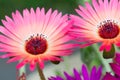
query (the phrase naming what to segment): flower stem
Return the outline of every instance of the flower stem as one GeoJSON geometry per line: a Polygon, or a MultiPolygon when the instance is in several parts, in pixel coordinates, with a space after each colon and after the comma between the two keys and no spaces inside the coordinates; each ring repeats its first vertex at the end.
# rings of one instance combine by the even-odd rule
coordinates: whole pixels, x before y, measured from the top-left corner
{"type": "Polygon", "coordinates": [[[103,58],[102,53],[98,50],[99,48],[98,44],[94,44],[93,47],[98,56],[100,60],[104,66],[106,71],[108,72],[112,71],[109,65],[109,62],[112,60],[110,59],[107,60],[103,58]]]}
{"type": "Polygon", "coordinates": [[[40,80],[46,80],[44,75],[42,69],[41,70],[38,64],[37,63],[37,67],[40,78],[40,80]]]}
{"type": "Polygon", "coordinates": [[[23,73],[26,73],[26,69],[25,64],[23,67],[19,69],[19,73],[20,77],[23,73]]]}

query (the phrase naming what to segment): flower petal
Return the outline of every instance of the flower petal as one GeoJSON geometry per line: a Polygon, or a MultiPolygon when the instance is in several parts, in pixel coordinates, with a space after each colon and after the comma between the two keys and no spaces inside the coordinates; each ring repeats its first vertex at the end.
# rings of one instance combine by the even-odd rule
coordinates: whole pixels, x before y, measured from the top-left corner
{"type": "Polygon", "coordinates": [[[84,80],[89,80],[89,76],[88,71],[85,65],[82,65],[82,73],[84,80]]]}

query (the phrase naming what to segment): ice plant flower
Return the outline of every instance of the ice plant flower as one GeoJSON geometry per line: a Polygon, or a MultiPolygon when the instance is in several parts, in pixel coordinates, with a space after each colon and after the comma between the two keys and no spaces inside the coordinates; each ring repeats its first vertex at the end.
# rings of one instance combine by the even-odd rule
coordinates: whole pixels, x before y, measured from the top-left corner
{"type": "Polygon", "coordinates": [[[58,10],[51,11],[53,10],[51,9],[49,9],[46,13],[44,8],[41,8],[40,10],[39,6],[35,11],[32,7],[30,10],[26,9],[24,9],[22,15],[18,10],[14,13],[12,13],[12,18],[5,16],[6,20],[2,20],[3,26],[0,26],[0,32],[2,33],[0,36],[0,52],[6,52],[6,54],[2,55],[1,54],[1,58],[10,58],[8,61],[8,63],[20,60],[22,61],[15,67],[18,69],[28,63],[30,64],[30,70],[34,70],[36,63],[40,65],[39,66],[42,70],[44,66],[44,61],[50,60],[51,61],[59,61],[63,60],[59,57],[61,56],[65,56],[71,54],[71,48],[75,47],[73,45],[68,43],[71,39],[70,37],[66,35],[71,23],[72,22],[68,21],[68,16],[66,13],[63,17],[61,11],[59,14],[58,10]]]}
{"type": "Polygon", "coordinates": [[[84,65],[82,65],[81,75],[75,68],[73,71],[74,75],[72,76],[65,72],[64,73],[66,79],[65,79],[60,76],[53,77],[55,76],[53,76],[48,79],[51,80],[100,80],[101,79],[102,67],[100,67],[99,66],[98,71],[95,66],[92,68],[90,75],[89,74],[86,66],[84,65]]]}
{"type": "Polygon", "coordinates": [[[110,65],[114,73],[115,74],[111,74],[110,72],[107,72],[103,79],[104,80],[120,80],[120,53],[116,53],[114,60],[113,58],[114,62],[112,63],[110,63],[110,65]]]}
{"type": "Polygon", "coordinates": [[[106,74],[103,79],[104,80],[120,80],[120,77],[113,75],[109,73],[106,73],[106,74]]]}
{"type": "Polygon", "coordinates": [[[69,35],[76,37],[78,41],[79,39],[80,45],[81,47],[85,47],[95,43],[101,43],[99,50],[101,51],[106,50],[104,51],[108,52],[110,51],[113,44],[118,45],[116,46],[120,46],[120,17],[119,13],[120,15],[120,9],[119,11],[120,5],[120,1],[118,0],[92,0],[92,5],[91,5],[87,2],[85,3],[85,7],[84,7],[80,5],[79,4],[79,9],[76,9],[76,11],[79,15],[80,16],[74,15],[70,15],[71,20],[75,21],[74,22],[73,26],[74,26],[71,30],[71,34],[69,35]]]}

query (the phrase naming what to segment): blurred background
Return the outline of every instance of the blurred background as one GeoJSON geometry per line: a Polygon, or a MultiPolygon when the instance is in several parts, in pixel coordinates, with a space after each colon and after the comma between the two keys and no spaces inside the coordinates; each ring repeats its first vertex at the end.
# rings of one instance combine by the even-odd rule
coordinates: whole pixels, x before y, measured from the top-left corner
{"type": "MultiPolygon", "coordinates": [[[[91,0],[0,0],[0,19],[5,19],[6,14],[7,15],[11,17],[11,13],[17,11],[15,10],[19,10],[22,14],[22,10],[26,8],[30,9],[32,6],[35,10],[38,7],[42,8],[43,6],[46,10],[46,11],[50,8],[54,9],[53,10],[57,9],[64,14],[66,13],[69,14],[76,14],[74,10],[74,9],[78,8],[78,5],[83,5],[84,7],[84,2],[87,1],[91,3],[91,0]]],[[[98,56],[94,50],[93,47],[86,47],[88,48],[80,49],[76,49],[76,51],[71,56],[65,57],[64,58],[65,61],[60,63],[59,65],[55,65],[50,63],[51,62],[46,63],[45,69],[44,70],[46,77],[49,77],[56,74],[62,75],[64,70],[72,74],[72,70],[73,68],[77,68],[77,70],[80,70],[81,68],[81,66],[84,62],[88,67],[90,70],[93,65],[99,66],[102,63],[98,56]]],[[[16,66],[17,62],[16,63],[12,63],[8,64],[6,63],[7,59],[0,59],[0,80],[16,80],[16,74],[17,74],[15,66],[16,66]]],[[[28,66],[28,64],[26,68],[27,76],[27,80],[39,80],[39,78],[38,74],[36,70],[34,72],[30,72],[28,66]]],[[[1,21],[0,24],[1,25],[2,25],[1,21]]]]}

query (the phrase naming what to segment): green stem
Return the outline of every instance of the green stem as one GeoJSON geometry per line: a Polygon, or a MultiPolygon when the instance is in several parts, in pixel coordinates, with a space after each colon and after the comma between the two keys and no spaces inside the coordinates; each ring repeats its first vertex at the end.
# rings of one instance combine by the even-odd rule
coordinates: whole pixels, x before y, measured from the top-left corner
{"type": "Polygon", "coordinates": [[[38,64],[37,63],[37,67],[40,78],[40,80],[46,80],[44,75],[42,69],[41,70],[38,64]]]}
{"type": "Polygon", "coordinates": [[[19,73],[20,77],[23,73],[26,73],[26,66],[24,65],[23,67],[19,69],[19,73]]]}
{"type": "Polygon", "coordinates": [[[91,2],[91,0],[84,0],[84,2],[91,2]]]}
{"type": "Polygon", "coordinates": [[[106,71],[109,72],[111,72],[112,71],[109,65],[109,62],[112,60],[110,59],[107,60],[103,58],[102,53],[98,50],[99,48],[100,47],[96,44],[94,44],[93,47],[98,56],[100,60],[104,66],[106,71]]]}

